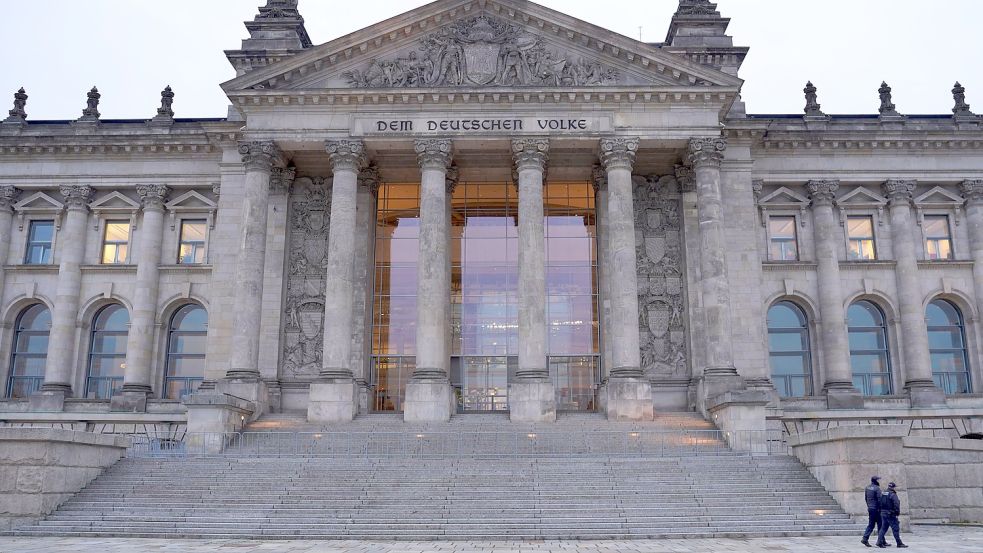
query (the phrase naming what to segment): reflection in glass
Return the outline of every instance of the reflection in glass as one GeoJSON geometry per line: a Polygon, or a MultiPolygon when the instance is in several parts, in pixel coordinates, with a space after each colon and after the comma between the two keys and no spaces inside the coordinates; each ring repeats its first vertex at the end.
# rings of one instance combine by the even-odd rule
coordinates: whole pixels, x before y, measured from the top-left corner
{"type": "Polygon", "coordinates": [[[872,260],[876,259],[876,254],[873,229],[873,217],[865,216],[859,217],[848,217],[847,221],[848,245],[848,258],[852,260],[872,260]]]}
{"type": "Polygon", "coordinates": [[[196,304],[187,304],[179,309],[172,317],[169,327],[164,387],[165,391],[164,397],[170,399],[183,400],[197,389],[203,379],[205,368],[206,340],[208,316],[204,308],[196,304]]]}
{"type": "Polygon", "coordinates": [[[770,259],[774,261],[794,261],[798,259],[795,218],[791,216],[772,216],[768,218],[770,242],[770,259]]]}
{"type": "Polygon", "coordinates": [[[923,227],[925,234],[926,258],[932,260],[948,260],[953,259],[952,245],[948,220],[947,215],[932,215],[924,217],[923,227]]]}
{"type": "Polygon", "coordinates": [[[25,264],[46,264],[51,263],[52,247],[54,232],[54,222],[50,220],[36,220],[30,222],[28,234],[28,241],[26,249],[25,264]]]}
{"type": "Polygon", "coordinates": [[[43,382],[51,320],[51,313],[44,304],[34,304],[22,311],[15,324],[15,332],[10,372],[7,385],[6,396],[12,398],[25,398],[38,391],[43,382]]]}
{"type": "Polygon", "coordinates": [[[126,347],[129,318],[127,310],[120,304],[111,304],[100,310],[95,317],[90,336],[90,349],[87,376],[85,397],[92,399],[109,399],[118,392],[123,383],[123,375],[125,368],[126,347]]]}
{"type": "Polygon", "coordinates": [[[854,386],[865,395],[890,395],[893,391],[885,318],[881,310],[870,301],[862,300],[851,305],[847,313],[850,356],[854,386]]]}
{"type": "Polygon", "coordinates": [[[126,263],[127,259],[130,225],[129,221],[106,221],[101,263],[106,264],[119,264],[126,263]]]}
{"type": "Polygon", "coordinates": [[[965,329],[962,315],[958,308],[949,301],[938,299],[932,301],[927,308],[926,315],[930,352],[934,382],[947,394],[962,394],[971,392],[971,384],[968,359],[965,343],[965,329]]]}
{"type": "Polygon", "coordinates": [[[773,305],[768,311],[767,320],[769,347],[769,357],[772,380],[780,397],[804,397],[812,394],[811,357],[807,318],[801,308],[789,301],[782,301],[773,305]]]}
{"type": "Polygon", "coordinates": [[[203,264],[205,261],[206,225],[206,220],[182,220],[181,225],[178,262],[180,264],[203,264]]]}

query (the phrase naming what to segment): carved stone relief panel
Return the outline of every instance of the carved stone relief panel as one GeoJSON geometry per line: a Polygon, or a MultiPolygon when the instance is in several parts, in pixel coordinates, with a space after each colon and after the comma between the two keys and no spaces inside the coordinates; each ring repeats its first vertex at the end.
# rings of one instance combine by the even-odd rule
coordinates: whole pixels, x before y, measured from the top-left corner
{"type": "Polygon", "coordinates": [[[649,377],[687,377],[690,373],[686,344],[684,312],[685,307],[680,204],[678,188],[675,178],[667,176],[660,178],[635,178],[634,203],[639,310],[639,325],[642,368],[649,377]]]}
{"type": "Polygon", "coordinates": [[[289,201],[288,232],[287,289],[283,322],[283,349],[281,363],[281,378],[285,380],[310,380],[317,376],[321,368],[323,348],[323,329],[327,243],[330,214],[330,202],[323,178],[302,178],[295,181],[289,201]]]}

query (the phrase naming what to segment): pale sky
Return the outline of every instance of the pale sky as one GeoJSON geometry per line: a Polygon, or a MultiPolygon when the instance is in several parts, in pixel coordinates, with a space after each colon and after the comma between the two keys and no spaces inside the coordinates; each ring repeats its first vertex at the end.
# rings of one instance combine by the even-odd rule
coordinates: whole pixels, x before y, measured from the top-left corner
{"type": "MultiPolygon", "coordinates": [[[[750,113],[802,113],[804,83],[811,79],[819,89],[819,100],[827,113],[877,113],[879,84],[884,79],[894,88],[894,102],[901,114],[951,113],[953,84],[957,79],[967,88],[967,100],[975,111],[983,114],[983,0],[716,0],[723,15],[732,19],[730,31],[737,45],[752,47],[740,75],[745,81],[743,95],[750,113]]],[[[0,38],[0,115],[5,117],[17,87],[27,88],[29,120],[78,118],[85,103],[85,93],[95,84],[103,95],[100,109],[103,118],[150,118],[158,107],[160,90],[170,83],[176,94],[174,106],[177,117],[224,117],[228,102],[218,84],[235,76],[222,50],[238,48],[246,32],[241,22],[252,19],[263,0],[3,0],[5,22],[0,38]]],[[[640,34],[646,42],[662,42],[678,0],[538,0],[544,5],[636,39],[640,34]]],[[[316,45],[424,4],[415,0],[300,0],[300,10],[316,45]]]]}

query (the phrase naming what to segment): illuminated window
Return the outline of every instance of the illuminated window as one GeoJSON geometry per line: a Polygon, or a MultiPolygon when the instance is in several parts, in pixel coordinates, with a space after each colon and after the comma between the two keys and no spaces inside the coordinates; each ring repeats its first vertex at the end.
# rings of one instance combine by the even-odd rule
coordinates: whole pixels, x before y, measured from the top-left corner
{"type": "Polygon", "coordinates": [[[107,221],[105,225],[104,239],[103,243],[101,263],[106,264],[122,264],[127,262],[129,239],[130,225],[128,221],[107,221]]]}
{"type": "Polygon", "coordinates": [[[953,259],[952,244],[948,216],[944,215],[924,216],[923,228],[925,235],[925,245],[927,258],[931,260],[949,260],[953,259]]]}
{"type": "Polygon", "coordinates": [[[28,237],[27,249],[25,257],[25,264],[47,264],[51,263],[53,237],[54,235],[54,222],[50,220],[36,220],[30,222],[28,237]]]}
{"type": "Polygon", "coordinates": [[[180,237],[178,260],[178,264],[203,264],[205,260],[206,228],[206,220],[182,220],[181,224],[180,237]]]}
{"type": "Polygon", "coordinates": [[[795,217],[789,216],[772,216],[768,220],[770,247],[770,260],[777,261],[794,261],[798,260],[798,256],[795,217]]]}
{"type": "Polygon", "coordinates": [[[876,259],[876,254],[873,227],[873,221],[872,217],[866,216],[860,217],[848,217],[847,222],[847,227],[849,244],[848,251],[848,259],[853,260],[872,260],[876,259]]]}
{"type": "Polygon", "coordinates": [[[926,314],[930,352],[934,381],[947,394],[959,394],[970,393],[971,387],[968,355],[967,355],[964,323],[962,314],[956,306],[946,300],[936,299],[929,304],[926,314]]]}

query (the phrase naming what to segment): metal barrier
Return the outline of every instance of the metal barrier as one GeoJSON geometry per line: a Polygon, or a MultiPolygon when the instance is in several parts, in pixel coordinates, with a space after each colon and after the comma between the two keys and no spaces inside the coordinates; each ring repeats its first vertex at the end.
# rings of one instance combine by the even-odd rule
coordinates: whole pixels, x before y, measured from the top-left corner
{"type": "Polygon", "coordinates": [[[127,457],[179,457],[220,456],[243,457],[315,457],[370,458],[378,457],[427,458],[482,457],[493,458],[580,457],[656,457],[740,455],[787,455],[788,449],[781,431],[752,431],[688,430],[662,431],[630,430],[577,432],[554,430],[532,432],[459,430],[455,431],[408,431],[240,432],[226,433],[148,432],[131,435],[133,445],[127,452],[127,457]]]}

